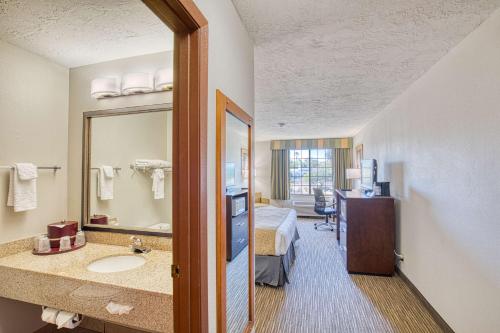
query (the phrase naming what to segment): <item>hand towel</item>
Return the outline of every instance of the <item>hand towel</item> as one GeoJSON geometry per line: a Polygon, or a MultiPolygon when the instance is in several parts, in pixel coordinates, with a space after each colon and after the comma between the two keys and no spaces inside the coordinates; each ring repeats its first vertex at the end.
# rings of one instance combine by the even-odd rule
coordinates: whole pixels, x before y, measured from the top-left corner
{"type": "Polygon", "coordinates": [[[59,310],[52,308],[45,307],[43,310],[41,317],[42,321],[52,324],[56,324],[56,319],[59,312],[59,310]]]}
{"type": "Polygon", "coordinates": [[[154,195],[153,196],[155,200],[162,199],[164,198],[164,173],[163,169],[159,168],[161,169],[154,169],[153,173],[152,173],[151,177],[153,180],[152,190],[154,195]]]}
{"type": "Polygon", "coordinates": [[[111,177],[107,176],[107,169],[109,172],[109,168],[111,168],[111,172],[113,172],[113,168],[109,166],[101,166],[97,174],[97,194],[100,200],[109,200],[113,199],[113,183],[114,185],[113,179],[114,175],[113,173],[111,177]]]}
{"type": "Polygon", "coordinates": [[[38,176],[38,167],[31,163],[17,163],[15,164],[18,174],[20,180],[29,180],[36,179],[38,176]]]}
{"type": "Polygon", "coordinates": [[[105,176],[109,178],[114,178],[114,170],[112,166],[106,166],[104,165],[102,166],[105,176]]]}
{"type": "Polygon", "coordinates": [[[36,181],[37,177],[37,167],[30,163],[16,163],[10,171],[10,177],[8,195],[7,206],[11,206],[14,207],[14,212],[18,212],[30,210],[37,208],[37,197],[36,193],[37,183],[36,181]]]}

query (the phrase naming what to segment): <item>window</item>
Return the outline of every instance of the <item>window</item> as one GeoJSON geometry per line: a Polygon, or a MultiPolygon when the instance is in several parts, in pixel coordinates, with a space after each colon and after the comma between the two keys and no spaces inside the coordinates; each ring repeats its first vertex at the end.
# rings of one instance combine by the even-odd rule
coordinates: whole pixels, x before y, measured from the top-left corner
{"type": "Polygon", "coordinates": [[[308,150],[289,150],[289,168],[290,194],[300,194],[309,195],[314,194],[313,188],[322,188],[327,195],[332,195],[334,186],[333,159],[333,149],[312,149],[308,150]]]}

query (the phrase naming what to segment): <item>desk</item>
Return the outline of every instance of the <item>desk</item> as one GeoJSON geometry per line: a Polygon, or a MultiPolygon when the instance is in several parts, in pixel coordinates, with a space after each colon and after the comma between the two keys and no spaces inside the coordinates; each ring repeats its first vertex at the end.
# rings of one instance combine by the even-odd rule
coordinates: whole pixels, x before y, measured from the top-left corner
{"type": "Polygon", "coordinates": [[[344,262],[349,273],[361,273],[383,275],[393,275],[394,271],[395,259],[394,251],[395,247],[395,218],[394,197],[367,197],[359,192],[353,191],[336,190],[337,206],[337,238],[344,262]]]}

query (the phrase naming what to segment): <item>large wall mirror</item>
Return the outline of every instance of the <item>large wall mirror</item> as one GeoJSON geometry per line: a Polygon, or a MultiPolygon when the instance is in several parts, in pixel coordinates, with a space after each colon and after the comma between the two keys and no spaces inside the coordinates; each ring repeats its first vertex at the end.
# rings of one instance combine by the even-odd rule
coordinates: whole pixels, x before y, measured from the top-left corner
{"type": "Polygon", "coordinates": [[[251,331],[254,323],[254,252],[253,195],[253,177],[252,148],[253,119],[243,110],[218,90],[217,95],[217,264],[218,290],[218,333],[242,333],[251,331]]]}
{"type": "Polygon", "coordinates": [[[84,112],[83,164],[82,223],[85,230],[120,231],[171,236],[172,223],[172,107],[168,105],[155,105],[146,107],[84,112]]]}

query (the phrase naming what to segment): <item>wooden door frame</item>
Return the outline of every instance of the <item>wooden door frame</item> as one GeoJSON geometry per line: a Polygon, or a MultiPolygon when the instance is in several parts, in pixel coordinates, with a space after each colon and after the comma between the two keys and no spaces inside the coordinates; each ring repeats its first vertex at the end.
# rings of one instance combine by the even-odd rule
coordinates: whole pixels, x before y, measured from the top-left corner
{"type": "Polygon", "coordinates": [[[248,195],[249,209],[248,220],[249,238],[248,245],[249,267],[249,313],[248,322],[244,332],[249,333],[253,330],[255,319],[255,285],[254,262],[254,210],[253,187],[253,153],[254,149],[253,144],[253,133],[254,129],[253,118],[219,90],[216,93],[216,201],[216,217],[217,221],[216,228],[216,244],[217,260],[216,264],[217,288],[216,292],[217,302],[217,333],[226,333],[227,329],[226,306],[226,224],[225,173],[226,151],[226,112],[230,113],[248,126],[248,161],[249,165],[248,180],[248,195]]]}
{"type": "Polygon", "coordinates": [[[174,330],[179,333],[207,333],[208,328],[207,235],[207,162],[206,158],[207,142],[208,55],[208,22],[192,0],[142,0],[175,34],[174,41],[173,132],[173,208],[173,292],[174,330]]]}

